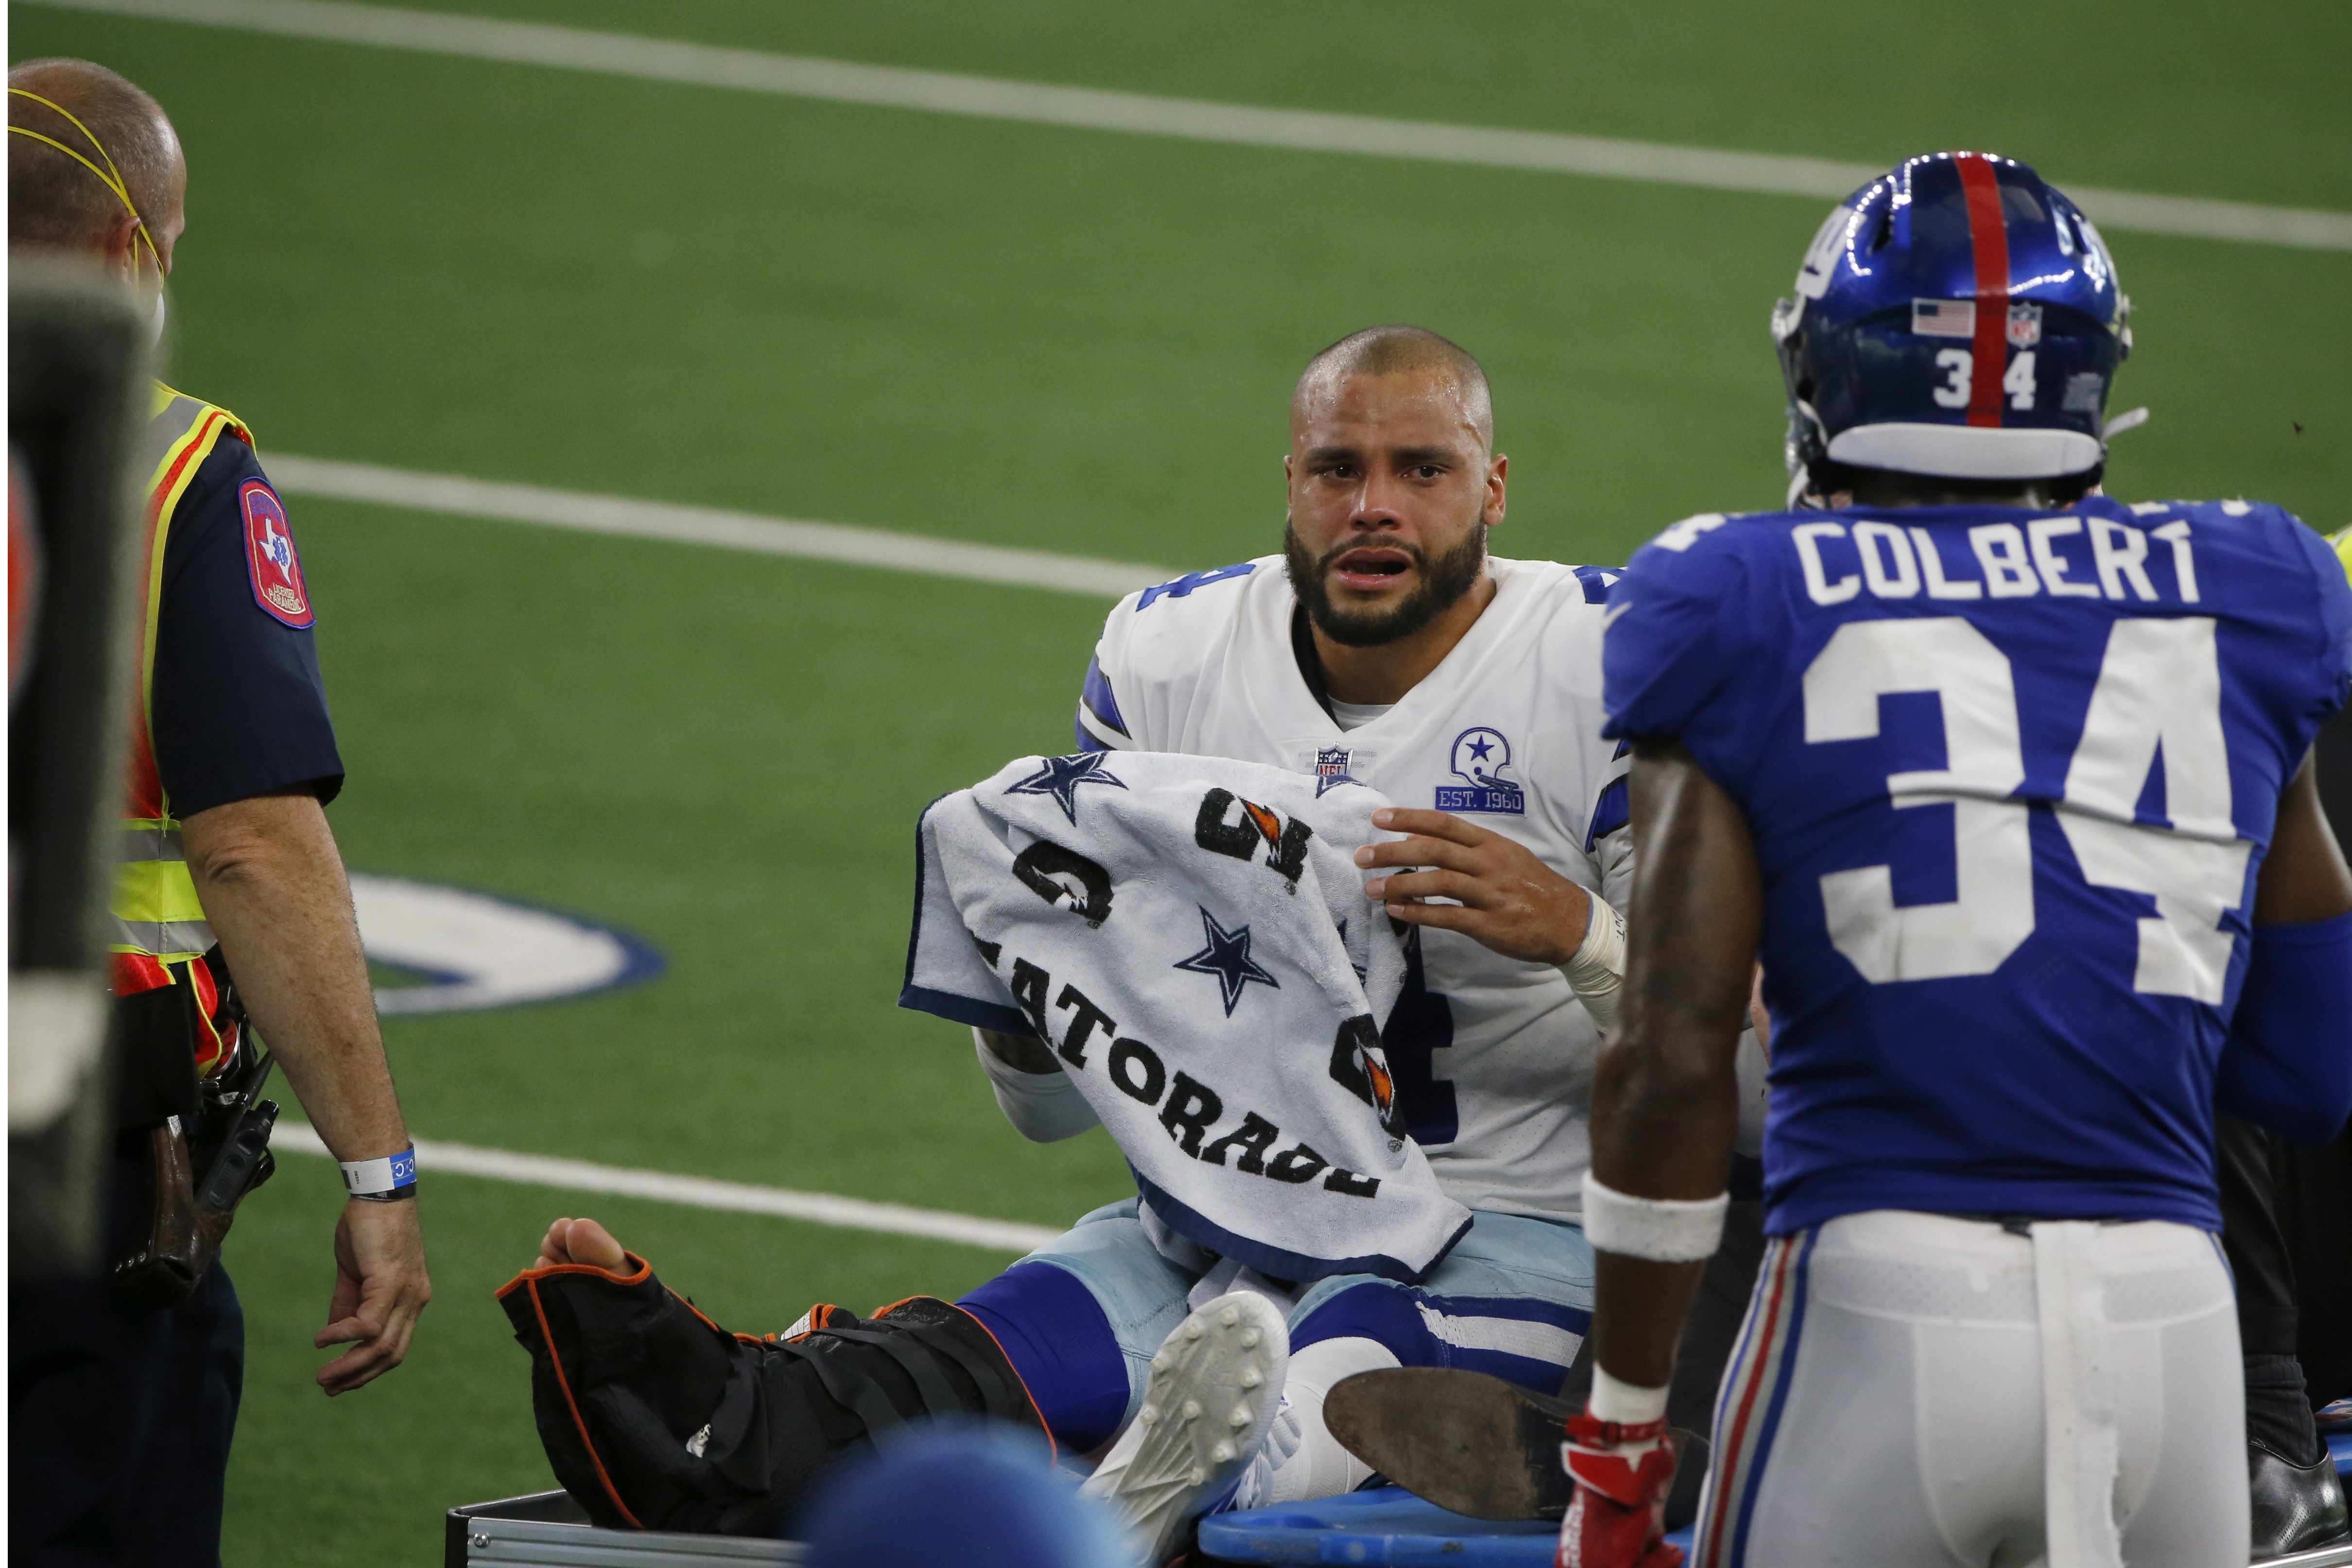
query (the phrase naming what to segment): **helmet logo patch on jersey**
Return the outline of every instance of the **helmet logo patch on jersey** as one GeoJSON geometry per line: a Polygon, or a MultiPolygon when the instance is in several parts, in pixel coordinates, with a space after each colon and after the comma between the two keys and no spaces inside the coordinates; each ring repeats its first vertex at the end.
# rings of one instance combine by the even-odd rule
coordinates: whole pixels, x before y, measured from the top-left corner
{"type": "Polygon", "coordinates": [[[239,498],[250,584],[256,602],[264,612],[288,626],[298,629],[310,628],[315,621],[283,504],[265,480],[248,479],[240,486],[239,498]]]}
{"type": "Polygon", "coordinates": [[[1434,808],[1444,811],[1524,814],[1526,795],[1520,783],[1502,776],[1511,762],[1511,745],[1499,730],[1481,725],[1464,731],[1454,741],[1449,766],[1452,772],[1465,782],[1463,786],[1438,786],[1435,790],[1434,808]]]}

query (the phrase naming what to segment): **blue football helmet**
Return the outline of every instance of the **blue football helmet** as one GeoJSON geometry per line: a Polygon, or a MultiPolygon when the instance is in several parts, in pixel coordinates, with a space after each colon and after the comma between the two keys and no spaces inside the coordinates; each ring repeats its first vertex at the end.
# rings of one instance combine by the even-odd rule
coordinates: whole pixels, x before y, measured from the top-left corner
{"type": "Polygon", "coordinates": [[[2128,307],[2105,242],[2077,206],[2020,162],[1965,151],[1911,158],[1855,193],[1822,224],[1795,281],[1796,298],[1780,302],[1771,322],[1789,395],[1791,497],[1827,492],[1836,465],[1891,470],[1967,481],[2096,477],[2105,462],[2104,414],[2116,370],[2129,351],[2128,307]]]}

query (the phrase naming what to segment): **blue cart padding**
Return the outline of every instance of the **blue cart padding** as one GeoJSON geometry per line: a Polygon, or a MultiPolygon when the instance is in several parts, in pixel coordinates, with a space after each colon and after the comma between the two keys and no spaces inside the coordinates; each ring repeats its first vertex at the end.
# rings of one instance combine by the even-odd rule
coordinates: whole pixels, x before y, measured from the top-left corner
{"type": "MultiPolygon", "coordinates": [[[[1552,1568],[1559,1528],[1551,1522],[1496,1522],[1471,1519],[1439,1509],[1398,1488],[1390,1487],[1295,1504],[1212,1516],[1200,1523],[1199,1544],[1204,1553],[1218,1560],[1244,1563],[1308,1563],[1363,1565],[1367,1568],[1552,1568]]],[[[1687,1549],[1690,1533],[1686,1529],[1667,1538],[1687,1549]]]]}
{"type": "Polygon", "coordinates": [[[2352,1480],[2352,1430],[2330,1434],[2326,1440],[2338,1475],[2352,1480]]]}

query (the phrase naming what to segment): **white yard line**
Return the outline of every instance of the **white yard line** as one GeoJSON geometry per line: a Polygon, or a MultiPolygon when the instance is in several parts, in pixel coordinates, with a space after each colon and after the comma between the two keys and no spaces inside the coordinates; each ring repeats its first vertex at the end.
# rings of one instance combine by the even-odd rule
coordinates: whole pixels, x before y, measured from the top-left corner
{"type": "Polygon", "coordinates": [[[264,466],[280,492],[591,532],[696,544],[950,578],[1068,591],[1115,599],[1177,575],[1157,567],[957,541],[840,524],[773,518],[716,508],[570,491],[269,453],[264,466]]]}
{"type": "MultiPolygon", "coordinates": [[[[421,1177],[452,1174],[583,1192],[627,1197],[709,1209],[772,1216],[843,1228],[919,1237],[1003,1251],[1028,1252],[1062,1233],[1047,1228],[845,1197],[689,1176],[436,1141],[415,1142],[421,1177]]],[[[281,1121],[274,1131],[270,1147],[277,1153],[326,1157],[329,1152],[312,1127],[301,1122],[281,1121]]]]}
{"type": "MultiPolygon", "coordinates": [[[[299,37],[896,109],[1260,147],[1408,159],[1836,200],[1883,170],[1883,166],[1791,156],[1684,147],[1626,140],[1280,109],[1000,79],[678,42],[548,25],[324,0],[21,0],[31,4],[299,37]]],[[[2352,250],[2352,214],[2080,187],[2060,182],[2105,228],[2331,250],[2352,250]]]]}

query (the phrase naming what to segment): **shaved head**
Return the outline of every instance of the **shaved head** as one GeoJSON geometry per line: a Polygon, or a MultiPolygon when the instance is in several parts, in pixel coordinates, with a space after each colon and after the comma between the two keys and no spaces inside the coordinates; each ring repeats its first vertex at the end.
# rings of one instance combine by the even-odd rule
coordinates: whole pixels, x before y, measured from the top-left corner
{"type": "Polygon", "coordinates": [[[1313,402],[1332,393],[1342,382],[1356,377],[1385,377],[1412,374],[1433,375],[1449,384],[1464,418],[1475,431],[1483,450],[1492,453],[1493,420],[1491,396],[1486,374],[1475,357],[1453,341],[1428,329],[1402,323],[1360,329],[1325,349],[1309,361],[1296,386],[1292,407],[1293,428],[1297,428],[1313,402]]]}
{"type": "MultiPolygon", "coordinates": [[[[8,122],[51,138],[103,170],[111,159],[150,233],[167,258],[179,225],[186,177],[175,131],[155,99],[125,78],[92,62],[69,57],[26,61],[9,69],[8,84],[51,100],[81,122],[89,134],[42,104],[12,94],[8,100],[8,122]]],[[[55,147],[28,136],[11,134],[8,139],[9,237],[11,245],[83,249],[98,245],[130,215],[120,200],[92,171],[55,147]]]]}

